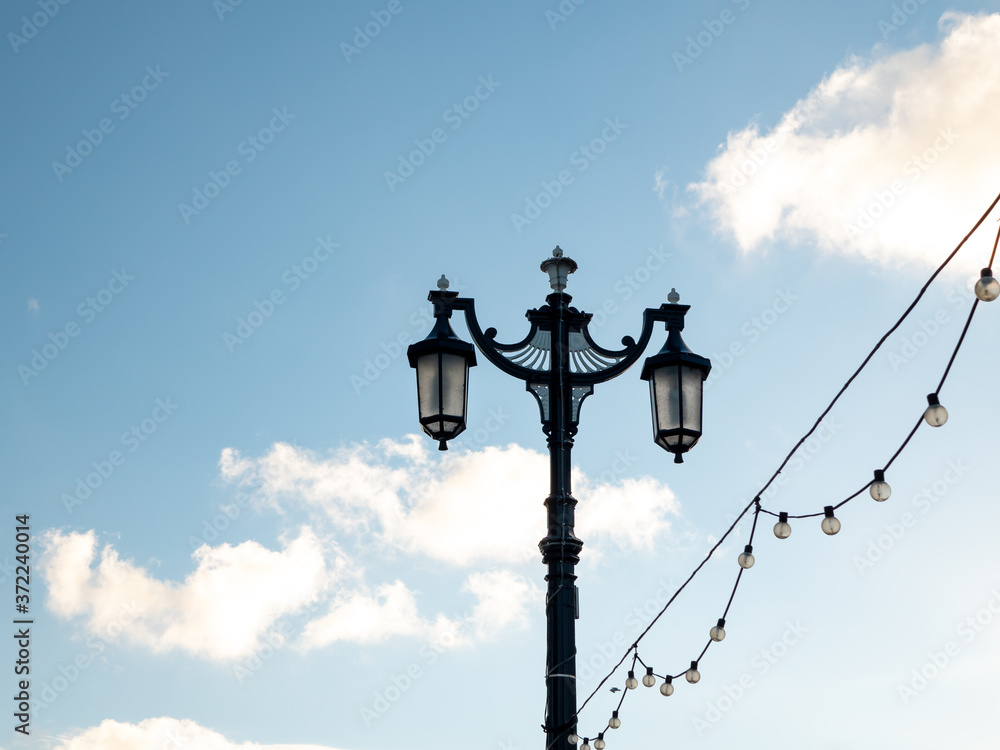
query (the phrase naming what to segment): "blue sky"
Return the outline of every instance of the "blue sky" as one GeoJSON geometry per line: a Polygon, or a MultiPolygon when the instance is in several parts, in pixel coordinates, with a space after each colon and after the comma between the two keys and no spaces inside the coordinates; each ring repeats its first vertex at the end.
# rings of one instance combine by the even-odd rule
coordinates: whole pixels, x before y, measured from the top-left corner
{"type": "MultiPolygon", "coordinates": [[[[506,342],[525,335],[524,310],[542,305],[549,285],[537,266],[558,243],[580,265],[567,287],[600,343],[614,349],[675,286],[690,309],[684,338],[715,367],[705,398],[705,436],[680,467],[650,439],[648,392],[635,367],[587,399],[574,455],[583,555],[578,640],[581,697],[589,693],[747,503],[935,268],[997,196],[1000,11],[996,3],[656,3],[548,2],[484,7],[460,3],[278,4],[201,0],[162,7],[19,0],[3,9],[0,264],[2,452],[7,456],[3,600],[14,602],[14,515],[31,513],[31,741],[45,748],[374,748],[470,745],[491,749],[542,746],[545,575],[535,545],[543,533],[547,470],[535,401],[483,359],[472,372],[468,430],[447,454],[417,432],[416,393],[404,347],[430,330],[427,292],[443,272],[506,342]]],[[[996,307],[981,305],[941,397],[952,417],[942,429],[922,428],[888,475],[894,494],[880,505],[863,496],[838,512],[844,530],[827,538],[810,518],[779,542],[762,516],[754,554],[727,620],[727,638],[704,657],[699,685],[630,694],[608,748],[673,739],[696,747],[989,746],[1000,640],[1000,579],[994,569],[996,307]]],[[[793,460],[764,506],[799,515],[848,496],[888,459],[921,412],[957,340],[997,224],[990,216],[793,460]]],[[[674,673],[696,656],[726,601],[750,527],[744,522],[642,643],[643,659],[674,673]]],[[[595,735],[618,700],[603,689],[581,715],[581,733],[595,735]]],[[[0,746],[27,746],[7,719],[0,746]]]]}

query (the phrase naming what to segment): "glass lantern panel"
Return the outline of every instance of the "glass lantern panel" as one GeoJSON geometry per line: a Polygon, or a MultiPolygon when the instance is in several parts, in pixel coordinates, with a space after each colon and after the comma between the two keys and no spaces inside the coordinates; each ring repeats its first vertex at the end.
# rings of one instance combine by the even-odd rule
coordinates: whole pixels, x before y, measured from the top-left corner
{"type": "Polygon", "coordinates": [[[681,426],[680,400],[679,366],[671,365],[654,369],[650,381],[654,418],[654,431],[658,434],[663,431],[675,430],[681,426]]]}
{"type": "Polygon", "coordinates": [[[702,370],[693,367],[681,366],[681,381],[683,425],[681,425],[684,429],[694,431],[698,433],[702,432],[702,391],[703,385],[702,370]]]}
{"type": "Polygon", "coordinates": [[[465,358],[456,354],[441,354],[443,377],[442,403],[441,414],[457,417],[464,421],[466,406],[466,398],[467,362],[465,358]]]}
{"type": "Polygon", "coordinates": [[[430,353],[419,357],[416,362],[419,413],[422,420],[440,413],[439,386],[439,362],[437,353],[430,353]]]}

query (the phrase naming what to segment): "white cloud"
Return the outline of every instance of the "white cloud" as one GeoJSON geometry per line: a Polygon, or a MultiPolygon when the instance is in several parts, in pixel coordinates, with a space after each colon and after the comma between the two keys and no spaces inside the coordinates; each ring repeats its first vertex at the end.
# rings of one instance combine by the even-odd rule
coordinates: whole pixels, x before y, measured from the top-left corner
{"type": "MultiPolygon", "coordinates": [[[[335,598],[328,614],[307,624],[303,636],[303,644],[307,647],[317,647],[340,641],[347,641],[362,644],[378,643],[392,636],[424,637],[434,627],[420,617],[415,596],[401,580],[393,583],[381,585],[375,594],[359,591],[347,592],[335,598]]],[[[452,624],[441,616],[438,623],[445,628],[452,624]]]]}
{"type": "Polygon", "coordinates": [[[166,748],[189,748],[193,750],[335,750],[328,746],[296,744],[272,744],[264,745],[253,742],[235,742],[212,730],[201,726],[193,721],[164,717],[143,720],[136,724],[105,720],[99,725],[69,737],[62,738],[56,750],[162,750],[166,748]]]}
{"type": "Polygon", "coordinates": [[[38,300],[30,297],[27,301],[27,306],[29,311],[33,313],[39,313],[40,307],[38,300]]]}
{"type": "Polygon", "coordinates": [[[478,600],[468,615],[459,619],[451,619],[439,614],[432,623],[419,615],[415,594],[401,581],[382,585],[375,594],[364,592],[352,592],[335,598],[327,615],[308,623],[303,634],[303,647],[314,648],[340,641],[368,644],[381,642],[392,636],[407,636],[442,644],[448,647],[493,639],[506,630],[527,628],[529,620],[528,606],[540,597],[540,590],[521,576],[505,569],[471,574],[462,589],[473,594],[478,600]]]}
{"type": "MultiPolygon", "coordinates": [[[[373,448],[365,445],[342,448],[325,457],[279,442],[258,460],[246,459],[233,449],[224,450],[219,464],[224,478],[246,484],[280,510],[303,505],[332,524],[338,532],[354,533],[367,543],[372,537],[388,547],[462,566],[475,563],[506,564],[537,560],[537,544],[545,529],[544,499],[549,485],[548,456],[516,445],[446,453],[439,461],[432,461],[424,440],[413,434],[400,443],[386,439],[373,448]]],[[[651,477],[596,483],[579,471],[573,473],[578,496],[577,529],[587,540],[587,554],[592,559],[609,548],[650,550],[655,540],[670,530],[668,516],[679,511],[671,490],[651,477]]]]}
{"type": "MultiPolygon", "coordinates": [[[[217,661],[239,659],[255,652],[266,638],[284,640],[286,617],[304,610],[297,644],[303,651],[340,642],[369,644],[400,636],[454,645],[494,639],[504,632],[525,627],[541,590],[516,572],[491,566],[538,561],[537,542],[546,529],[544,499],[548,486],[548,456],[516,445],[452,452],[434,461],[425,441],[413,434],[402,440],[344,447],[324,457],[280,442],[259,459],[248,459],[232,449],[223,450],[219,465],[223,477],[246,487],[280,512],[305,510],[313,523],[276,552],[250,540],[237,545],[202,546],[193,553],[195,569],[181,582],[159,580],[108,545],[99,550],[95,532],[47,534],[43,573],[49,588],[49,608],[64,618],[80,618],[88,631],[163,652],[182,650],[217,661]],[[365,585],[362,561],[372,552],[421,556],[460,567],[488,566],[468,573],[462,589],[469,604],[448,607],[465,614],[421,615],[418,592],[401,579],[373,586],[365,585]],[[358,558],[348,560],[338,544],[353,536],[358,558]]],[[[608,550],[649,550],[670,528],[668,517],[679,510],[671,490],[650,477],[597,482],[575,471],[578,490],[577,529],[587,540],[584,559],[593,561],[608,550]]]]}
{"type": "MultiPolygon", "coordinates": [[[[687,186],[746,253],[780,237],[815,242],[821,249],[897,266],[914,260],[936,266],[979,217],[997,193],[1000,170],[1000,145],[995,136],[1000,113],[1000,15],[969,15],[950,12],[941,16],[942,41],[905,51],[883,52],[873,60],[852,57],[783,115],[775,129],[764,133],[756,122],[729,136],[720,153],[707,164],[704,181],[687,186]]],[[[993,237],[984,237],[954,262],[966,268],[984,266],[993,237]]]]}
{"type": "Polygon", "coordinates": [[[104,547],[94,568],[97,545],[95,532],[65,534],[53,531],[46,536],[43,572],[49,591],[48,607],[63,617],[84,617],[88,631],[95,634],[114,632],[124,624],[122,640],[147,646],[157,653],[179,648],[215,660],[235,659],[252,652],[280,617],[297,611],[314,601],[329,582],[321,546],[312,532],[304,529],[296,539],[285,543],[282,551],[272,551],[251,540],[238,545],[202,546],[192,554],[198,567],[180,584],[158,580],[131,561],[121,559],[111,544],[104,547]]]}
{"type": "Polygon", "coordinates": [[[513,627],[519,629],[527,628],[529,621],[527,604],[540,597],[541,593],[535,586],[522,577],[508,571],[500,570],[473,574],[469,576],[463,588],[476,596],[479,600],[467,620],[476,639],[491,639],[507,628],[513,627]]]}

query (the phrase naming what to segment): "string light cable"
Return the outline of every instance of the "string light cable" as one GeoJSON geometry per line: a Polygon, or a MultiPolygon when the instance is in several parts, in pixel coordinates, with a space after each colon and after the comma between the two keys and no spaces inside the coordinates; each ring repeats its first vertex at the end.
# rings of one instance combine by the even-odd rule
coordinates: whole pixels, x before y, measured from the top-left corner
{"type": "Polygon", "coordinates": [[[822,517],[821,530],[829,536],[840,532],[841,524],[834,512],[867,491],[874,501],[882,502],[889,498],[891,489],[885,478],[886,473],[909,443],[922,423],[938,428],[946,423],[949,414],[938,398],[964,341],[979,303],[992,301],[1000,297],[1000,283],[993,277],[992,268],[1000,238],[999,226],[987,267],[983,268],[974,288],[975,298],[958,339],[935,390],[927,396],[927,405],[914,425],[882,468],[874,470],[873,477],[859,489],[836,504],[824,506],[823,511],[798,515],[763,508],[761,498],[798,450],[818,428],[824,419],[885,342],[902,324],[917,305],[931,285],[988,217],[1000,201],[999,193],[983,214],[932,274],[903,313],[878,341],[808,430],[792,448],[775,471],[722,535],[696,567],[628,648],[619,660],[578,708],[572,719],[577,719],[588,704],[631,656],[627,677],[617,705],[604,728],[591,743],[590,737],[571,734],[568,741],[582,750],[603,750],[606,746],[605,733],[621,726],[620,712],[626,698],[640,683],[635,674],[637,664],[646,669],[640,684],[651,688],[660,680],[659,692],[667,698],[674,693],[674,681],[682,677],[692,685],[700,680],[699,665],[711,645],[724,640],[726,619],[745,571],[754,565],[753,542],[761,512],[777,518],[773,530],[776,537],[783,540],[792,534],[789,520],[822,517]],[[752,509],[753,519],[748,541],[738,559],[739,570],[722,616],[710,630],[707,643],[688,668],[675,674],[659,674],[640,657],[639,644],[752,509]]]}

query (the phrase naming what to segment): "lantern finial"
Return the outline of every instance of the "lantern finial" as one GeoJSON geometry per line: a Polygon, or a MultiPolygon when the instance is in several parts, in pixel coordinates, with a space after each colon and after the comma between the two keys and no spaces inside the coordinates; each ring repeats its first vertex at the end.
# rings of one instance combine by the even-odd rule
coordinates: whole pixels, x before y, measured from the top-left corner
{"type": "Polygon", "coordinates": [[[440,278],[437,282],[437,286],[439,290],[444,291],[448,289],[450,285],[449,281],[443,273],[440,278]]]}
{"type": "Polygon", "coordinates": [[[675,288],[672,288],[670,292],[667,297],[668,302],[671,304],[677,304],[680,300],[680,296],[677,292],[675,288]]]}
{"type": "Polygon", "coordinates": [[[559,293],[563,292],[566,288],[568,275],[574,272],[578,267],[575,261],[568,257],[564,257],[563,250],[557,245],[552,252],[552,256],[541,263],[541,270],[548,273],[550,280],[550,285],[554,292],[559,293]]]}

